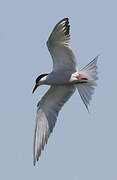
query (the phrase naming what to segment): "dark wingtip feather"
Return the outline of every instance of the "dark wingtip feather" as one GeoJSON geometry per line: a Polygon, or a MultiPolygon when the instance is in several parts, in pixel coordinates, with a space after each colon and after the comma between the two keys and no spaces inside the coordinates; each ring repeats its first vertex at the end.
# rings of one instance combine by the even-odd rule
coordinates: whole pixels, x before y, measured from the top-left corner
{"type": "Polygon", "coordinates": [[[60,21],[59,22],[57,25],[61,24],[63,21],[65,24],[64,26],[65,28],[64,32],[66,37],[67,34],[69,37],[70,31],[69,18],[65,18],[60,21]]]}
{"type": "Polygon", "coordinates": [[[65,24],[65,36],[68,35],[69,35],[70,31],[69,18],[65,18],[64,20],[66,21],[65,24]]]}

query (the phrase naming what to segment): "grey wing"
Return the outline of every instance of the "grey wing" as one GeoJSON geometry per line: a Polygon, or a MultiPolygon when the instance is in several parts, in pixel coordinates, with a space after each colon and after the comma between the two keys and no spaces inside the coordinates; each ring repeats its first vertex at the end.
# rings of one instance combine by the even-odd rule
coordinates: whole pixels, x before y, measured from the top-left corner
{"type": "Polygon", "coordinates": [[[37,163],[35,162],[39,160],[38,159],[41,153],[41,150],[43,150],[45,145],[45,143],[47,143],[50,133],[52,132],[56,122],[58,114],[60,110],[66,101],[71,97],[75,90],[75,87],[70,85],[68,86],[51,86],[49,90],[47,92],[42,98],[40,102],[38,103],[37,108],[38,106],[36,118],[36,123],[34,139],[34,165],[37,163]]]}
{"type": "Polygon", "coordinates": [[[77,67],[76,60],[71,48],[70,47],[69,43],[70,39],[70,30],[69,19],[67,18],[65,18],[59,22],[55,27],[52,32],[47,42],[47,46],[50,53],[52,57],[53,61],[53,70],[62,69],[67,69],[75,71],[77,71],[77,67]]]}

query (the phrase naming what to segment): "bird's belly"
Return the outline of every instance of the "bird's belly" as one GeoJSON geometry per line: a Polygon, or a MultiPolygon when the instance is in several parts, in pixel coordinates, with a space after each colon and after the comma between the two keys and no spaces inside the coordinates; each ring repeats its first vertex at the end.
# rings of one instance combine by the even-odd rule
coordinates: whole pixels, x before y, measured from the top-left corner
{"type": "Polygon", "coordinates": [[[70,80],[73,72],[67,71],[59,71],[57,72],[53,72],[48,75],[46,83],[48,85],[64,85],[71,84],[71,81],[70,80]]]}

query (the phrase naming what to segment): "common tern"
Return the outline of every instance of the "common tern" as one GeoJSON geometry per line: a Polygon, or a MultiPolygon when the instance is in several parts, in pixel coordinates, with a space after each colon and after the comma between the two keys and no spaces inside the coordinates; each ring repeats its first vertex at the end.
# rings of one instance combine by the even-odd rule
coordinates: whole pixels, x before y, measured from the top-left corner
{"type": "Polygon", "coordinates": [[[76,89],[78,90],[79,94],[87,109],[88,111],[89,109],[90,101],[93,93],[96,86],[97,74],[97,64],[98,56],[95,57],[89,64],[79,71],[78,70],[75,56],[70,46],[70,29],[69,20],[68,18],[64,18],[55,26],[47,42],[47,46],[52,58],[53,62],[53,68],[51,73],[47,74],[41,74],[41,75],[37,77],[33,91],[33,94],[39,85],[50,85],[50,88],[38,103],[37,105],[36,124],[34,138],[34,151],[33,149],[34,165],[35,165],[39,158],[44,147],[47,142],[49,137],[52,132],[56,122],[58,114],[62,107],[74,93],[76,89]]]}

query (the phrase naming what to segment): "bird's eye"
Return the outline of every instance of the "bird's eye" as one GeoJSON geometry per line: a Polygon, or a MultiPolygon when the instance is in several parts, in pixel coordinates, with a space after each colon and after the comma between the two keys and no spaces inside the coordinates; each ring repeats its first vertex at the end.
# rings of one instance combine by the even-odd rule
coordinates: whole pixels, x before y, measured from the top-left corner
{"type": "Polygon", "coordinates": [[[37,85],[40,80],[42,78],[47,75],[49,74],[40,74],[42,75],[38,76],[35,82],[36,82],[37,85]]]}

